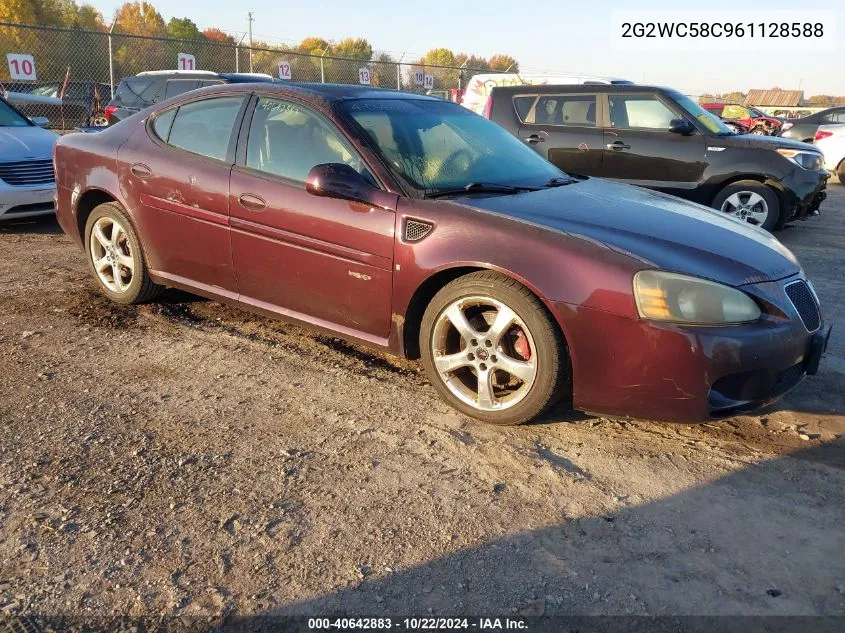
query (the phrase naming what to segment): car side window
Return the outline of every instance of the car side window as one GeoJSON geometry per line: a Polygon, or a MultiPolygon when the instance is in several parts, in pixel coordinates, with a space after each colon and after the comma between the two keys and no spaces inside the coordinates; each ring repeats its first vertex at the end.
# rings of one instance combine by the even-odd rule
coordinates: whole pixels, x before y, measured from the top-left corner
{"type": "Polygon", "coordinates": [[[167,143],[170,132],[171,126],[178,108],[172,108],[157,115],[154,120],[152,126],[154,132],[158,138],[167,143]]]}
{"type": "Polygon", "coordinates": [[[515,109],[520,122],[526,123],[531,108],[537,97],[537,95],[522,95],[520,96],[515,96],[513,99],[515,109]]]}
{"type": "Polygon", "coordinates": [[[532,113],[529,113],[527,122],[543,125],[596,127],[596,95],[550,95],[539,97],[532,113]]]}
{"type": "Polygon", "coordinates": [[[825,123],[845,123],[845,110],[842,111],[834,112],[824,115],[821,120],[825,123]]]}
{"type": "Polygon", "coordinates": [[[192,102],[179,107],[171,126],[167,140],[168,144],[197,154],[220,160],[226,161],[232,132],[244,98],[240,96],[226,96],[192,102]]]}
{"type": "Polygon", "coordinates": [[[259,171],[304,183],[311,169],[316,165],[328,163],[343,163],[351,166],[375,184],[374,179],[358,155],[329,123],[308,108],[292,102],[268,97],[259,97],[251,123],[247,143],[246,166],[259,171]]]}
{"type": "Polygon", "coordinates": [[[610,95],[608,99],[611,126],[614,128],[633,129],[668,130],[673,119],[680,118],[668,106],[654,96],[648,95],[610,95]]]}

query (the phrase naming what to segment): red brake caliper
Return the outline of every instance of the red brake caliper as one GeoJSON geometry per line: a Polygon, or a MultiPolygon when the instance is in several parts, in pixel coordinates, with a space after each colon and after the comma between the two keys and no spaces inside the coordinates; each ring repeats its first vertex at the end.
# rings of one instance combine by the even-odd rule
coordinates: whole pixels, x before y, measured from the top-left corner
{"type": "Polygon", "coordinates": [[[515,330],[516,339],[514,342],[514,349],[525,361],[530,360],[531,356],[531,350],[529,342],[522,329],[518,327],[515,330]]]}

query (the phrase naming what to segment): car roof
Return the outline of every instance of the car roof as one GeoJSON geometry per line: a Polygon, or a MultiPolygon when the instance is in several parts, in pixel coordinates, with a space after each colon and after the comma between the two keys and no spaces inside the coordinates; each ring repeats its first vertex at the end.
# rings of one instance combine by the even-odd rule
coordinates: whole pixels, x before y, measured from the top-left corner
{"type": "Polygon", "coordinates": [[[145,76],[168,75],[187,77],[202,77],[217,76],[217,73],[212,71],[194,70],[154,70],[150,71],[143,71],[136,74],[135,76],[145,76]]]}
{"type": "Polygon", "coordinates": [[[528,92],[537,94],[554,93],[570,93],[599,92],[603,93],[639,91],[646,92],[678,92],[673,88],[662,86],[636,84],[630,83],[615,83],[611,84],[593,83],[571,84],[523,84],[507,86],[494,86],[490,89],[498,94],[505,93],[515,94],[528,92]]]}
{"type": "Polygon", "coordinates": [[[390,89],[348,84],[335,84],[287,82],[278,81],[271,83],[263,82],[227,84],[202,88],[187,94],[201,94],[235,92],[243,92],[244,88],[252,86],[263,93],[277,93],[281,95],[297,95],[305,99],[318,100],[331,103],[348,100],[367,99],[411,99],[444,102],[443,99],[415,93],[405,92],[390,89]]]}

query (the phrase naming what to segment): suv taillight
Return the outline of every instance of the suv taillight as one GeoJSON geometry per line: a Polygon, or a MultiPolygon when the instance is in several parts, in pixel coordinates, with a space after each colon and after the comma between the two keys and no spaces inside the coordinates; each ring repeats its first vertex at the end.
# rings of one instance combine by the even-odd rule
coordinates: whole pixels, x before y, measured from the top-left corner
{"type": "Polygon", "coordinates": [[[818,130],[814,136],[814,141],[816,141],[832,136],[833,134],[832,132],[828,131],[818,130]]]}
{"type": "Polygon", "coordinates": [[[489,119],[491,118],[492,104],[492,94],[486,100],[482,115],[484,118],[489,119]]]}
{"type": "Polygon", "coordinates": [[[117,108],[117,106],[115,105],[107,105],[104,110],[104,114],[106,121],[110,123],[110,118],[117,108]]]}

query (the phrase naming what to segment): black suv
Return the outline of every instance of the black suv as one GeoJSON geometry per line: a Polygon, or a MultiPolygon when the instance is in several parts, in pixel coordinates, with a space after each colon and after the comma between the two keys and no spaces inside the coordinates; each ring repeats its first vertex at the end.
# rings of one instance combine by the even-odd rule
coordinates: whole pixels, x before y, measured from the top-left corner
{"type": "Polygon", "coordinates": [[[769,230],[780,229],[784,223],[816,213],[825,194],[827,176],[821,153],[811,145],[777,137],[738,135],[688,97],[668,88],[633,85],[589,85],[539,86],[521,85],[492,88],[487,110],[490,118],[530,145],[551,162],[567,172],[610,179],[651,188],[707,205],[769,230]]]}
{"type": "Polygon", "coordinates": [[[249,73],[217,73],[209,71],[147,71],[134,76],[122,79],[112,100],[105,108],[105,118],[110,126],[143,109],[166,99],[197,88],[224,83],[267,82],[273,82],[273,77],[265,74],[249,73]]]}

